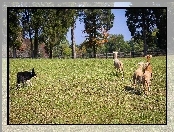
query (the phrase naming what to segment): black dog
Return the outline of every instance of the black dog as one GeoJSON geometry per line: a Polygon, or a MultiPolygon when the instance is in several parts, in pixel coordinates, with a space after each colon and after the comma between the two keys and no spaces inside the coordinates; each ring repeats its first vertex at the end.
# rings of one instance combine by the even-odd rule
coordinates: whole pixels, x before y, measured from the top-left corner
{"type": "Polygon", "coordinates": [[[31,78],[34,77],[36,78],[37,76],[34,70],[34,67],[30,73],[30,71],[18,72],[17,75],[17,85],[16,83],[17,89],[19,87],[21,82],[23,83],[23,88],[25,84],[25,83],[29,82],[31,87],[32,85],[30,81],[31,78]]]}

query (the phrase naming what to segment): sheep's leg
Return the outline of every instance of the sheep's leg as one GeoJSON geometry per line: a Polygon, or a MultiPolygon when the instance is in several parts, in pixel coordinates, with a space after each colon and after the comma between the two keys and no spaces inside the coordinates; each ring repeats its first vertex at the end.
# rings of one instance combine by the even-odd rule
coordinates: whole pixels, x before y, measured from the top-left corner
{"type": "Polygon", "coordinates": [[[142,76],[139,76],[138,79],[138,84],[139,82],[138,88],[139,86],[139,91],[142,92],[142,76]]]}
{"type": "Polygon", "coordinates": [[[146,81],[145,88],[145,93],[144,91],[145,95],[149,95],[149,87],[146,81]]]}
{"type": "Polygon", "coordinates": [[[135,89],[136,85],[136,78],[137,77],[133,76],[133,86],[135,89]]]}
{"type": "Polygon", "coordinates": [[[116,76],[118,76],[118,69],[116,67],[116,76]]]}
{"type": "Polygon", "coordinates": [[[124,72],[123,68],[120,69],[122,76],[122,80],[124,80],[124,72]]]}
{"type": "Polygon", "coordinates": [[[148,90],[150,93],[150,86],[148,86],[148,90]]]}
{"type": "Polygon", "coordinates": [[[141,79],[139,82],[139,89],[140,93],[143,93],[143,83],[141,79]]]}
{"type": "Polygon", "coordinates": [[[143,88],[143,84],[141,82],[140,89],[140,93],[143,93],[143,90],[142,92],[143,88]]]}
{"type": "Polygon", "coordinates": [[[144,95],[146,90],[145,81],[143,77],[142,83],[143,89],[143,90],[144,95]]]}
{"type": "Polygon", "coordinates": [[[147,89],[149,88],[146,88],[145,95],[147,95],[148,97],[149,93],[147,89]]]}
{"type": "Polygon", "coordinates": [[[124,80],[124,72],[122,70],[122,80],[124,80]]]}
{"type": "Polygon", "coordinates": [[[151,72],[151,80],[153,80],[153,77],[151,72]]]}
{"type": "Polygon", "coordinates": [[[150,91],[150,87],[148,82],[147,87],[147,91],[149,92],[150,91]]]}

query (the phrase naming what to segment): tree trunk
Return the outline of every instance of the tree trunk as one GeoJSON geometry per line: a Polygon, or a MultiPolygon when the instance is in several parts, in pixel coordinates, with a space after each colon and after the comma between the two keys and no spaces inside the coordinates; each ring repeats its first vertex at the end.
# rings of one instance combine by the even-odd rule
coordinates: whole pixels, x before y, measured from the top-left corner
{"type": "Polygon", "coordinates": [[[51,54],[53,54],[52,49],[52,45],[50,44],[49,52],[50,52],[49,57],[51,60],[53,55],[51,54]]]}
{"type": "Polygon", "coordinates": [[[37,58],[38,56],[38,29],[36,29],[35,32],[34,47],[34,58],[37,58]]]}
{"type": "Polygon", "coordinates": [[[16,58],[16,47],[17,46],[13,45],[13,58],[16,58]]]}
{"type": "Polygon", "coordinates": [[[31,36],[32,34],[29,26],[29,34],[31,46],[31,58],[35,57],[33,55],[33,47],[32,38],[31,36]]]}
{"type": "MultiPolygon", "coordinates": [[[[97,48],[96,41],[94,41],[93,42],[93,48],[94,54],[94,58],[97,58],[96,53],[97,49],[95,48],[97,48]]],[[[96,21],[94,21],[93,24],[94,25],[93,36],[94,40],[95,40],[96,36],[96,21]]]]}
{"type": "Polygon", "coordinates": [[[96,58],[97,58],[96,53],[96,46],[94,42],[93,47],[93,57],[96,58]]]}
{"type": "Polygon", "coordinates": [[[146,29],[145,16],[145,11],[144,10],[146,9],[143,9],[142,18],[143,23],[142,21],[143,25],[143,28],[142,26],[143,32],[143,36],[144,50],[144,56],[148,55],[147,54],[147,49],[146,36],[146,29]]]}
{"type": "Polygon", "coordinates": [[[108,59],[108,54],[106,50],[106,59],[108,59]]]}
{"type": "Polygon", "coordinates": [[[71,28],[71,34],[72,48],[72,58],[75,59],[76,57],[75,43],[74,40],[74,23],[73,26],[71,28]]]}

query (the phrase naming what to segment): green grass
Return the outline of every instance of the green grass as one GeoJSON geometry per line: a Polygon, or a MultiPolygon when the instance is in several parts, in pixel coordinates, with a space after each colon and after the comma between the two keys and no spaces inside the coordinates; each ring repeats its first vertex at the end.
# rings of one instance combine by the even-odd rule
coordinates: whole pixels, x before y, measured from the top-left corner
{"type": "Polygon", "coordinates": [[[121,75],[116,76],[112,59],[51,59],[10,59],[9,82],[9,102],[9,123],[12,124],[166,124],[166,58],[163,56],[159,57],[153,57],[151,61],[153,67],[154,79],[152,83],[150,94],[148,97],[142,93],[138,94],[130,89],[128,89],[131,84],[130,78],[137,67],[136,64],[141,61],[145,61],[145,58],[121,58],[124,64],[125,76],[125,80],[121,81],[121,75]],[[38,77],[39,78],[31,80],[34,86],[32,87],[19,88],[18,90],[14,87],[16,83],[16,75],[18,71],[30,70],[34,67],[38,77]]]}

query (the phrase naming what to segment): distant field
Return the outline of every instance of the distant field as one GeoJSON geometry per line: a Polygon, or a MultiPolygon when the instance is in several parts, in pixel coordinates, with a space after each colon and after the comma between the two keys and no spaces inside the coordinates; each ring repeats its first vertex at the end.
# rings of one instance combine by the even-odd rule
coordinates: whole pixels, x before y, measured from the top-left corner
{"type": "Polygon", "coordinates": [[[9,123],[12,124],[166,124],[166,57],[162,56],[160,57],[152,57],[151,62],[153,67],[154,79],[152,83],[150,94],[149,96],[145,96],[145,95],[130,87],[133,72],[137,68],[136,64],[141,61],[145,61],[145,58],[122,58],[125,68],[125,81],[120,80],[122,75],[116,76],[114,67],[113,66],[113,59],[51,59],[10,59],[9,82],[9,123]],[[14,87],[16,83],[16,75],[18,71],[30,70],[34,67],[38,77],[37,79],[32,79],[33,87],[19,88],[17,91],[14,87]]]}

